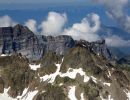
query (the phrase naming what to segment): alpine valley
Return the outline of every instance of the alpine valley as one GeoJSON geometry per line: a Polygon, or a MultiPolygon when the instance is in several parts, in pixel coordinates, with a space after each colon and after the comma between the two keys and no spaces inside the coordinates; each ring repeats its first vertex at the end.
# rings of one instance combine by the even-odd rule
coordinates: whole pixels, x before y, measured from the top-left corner
{"type": "Polygon", "coordinates": [[[75,40],[69,36],[65,35],[55,36],[57,37],[50,36],[36,35],[26,27],[19,24],[13,27],[0,27],[0,55],[1,53],[0,60],[0,100],[130,100],[130,66],[128,61],[124,58],[118,59],[113,55],[111,50],[106,46],[105,40],[101,40],[94,42],[88,42],[84,40],[75,40]]]}

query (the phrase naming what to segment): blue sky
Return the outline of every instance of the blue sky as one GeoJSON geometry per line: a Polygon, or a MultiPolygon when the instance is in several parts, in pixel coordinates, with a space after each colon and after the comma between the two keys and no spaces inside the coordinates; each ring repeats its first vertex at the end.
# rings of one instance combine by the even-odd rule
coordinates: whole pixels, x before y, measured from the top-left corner
{"type": "MultiPolygon", "coordinates": [[[[70,2],[75,1],[73,2],[81,1],[81,0],[1,0],[0,2],[4,3],[3,2],[5,3],[6,1],[6,3],[9,2],[21,3],[22,2],[27,3],[28,2],[32,3],[33,2],[66,2],[64,1],[70,2]]],[[[87,0],[83,0],[82,1],[86,1],[87,0]]]]}
{"type": "Polygon", "coordinates": [[[72,3],[85,2],[91,2],[88,0],[0,0],[0,3],[53,3],[51,2],[56,3],[66,3],[64,2],[68,3],[72,3]]]}
{"type": "MultiPolygon", "coordinates": [[[[0,17],[3,16],[7,15],[13,20],[19,23],[24,25],[29,19],[33,19],[38,23],[36,24],[40,25],[42,21],[45,21],[47,17],[49,12],[56,12],[60,14],[65,13],[66,13],[68,20],[66,24],[65,25],[66,28],[71,27],[76,23],[81,23],[81,20],[87,16],[89,14],[94,13],[100,16],[100,21],[102,25],[108,26],[115,27],[119,28],[123,30],[123,32],[126,31],[129,33],[130,33],[130,4],[128,8],[128,3],[126,3],[124,2],[128,0],[115,0],[115,2],[112,1],[114,0],[99,0],[104,2],[102,3],[98,2],[98,3],[91,2],[95,0],[0,0],[0,17]],[[114,6],[117,5],[118,3],[118,6],[114,6]],[[122,15],[124,16],[119,16],[122,15]]],[[[113,35],[110,37],[108,37],[108,40],[113,40],[117,40],[116,42],[114,41],[115,42],[112,41],[112,43],[118,43],[118,42],[123,44],[123,42],[125,46],[128,42],[130,45],[130,36],[128,36],[128,38],[129,40],[124,40],[124,34],[120,33],[122,37],[115,36],[113,35]]],[[[115,45],[119,45],[121,44],[117,44],[115,45]]]]}
{"type": "Polygon", "coordinates": [[[14,9],[37,9],[47,7],[61,6],[65,6],[65,5],[69,6],[74,5],[79,5],[77,6],[82,5],[89,5],[89,6],[94,4],[90,1],[88,0],[0,0],[0,10],[7,9],[11,10],[14,9]]]}

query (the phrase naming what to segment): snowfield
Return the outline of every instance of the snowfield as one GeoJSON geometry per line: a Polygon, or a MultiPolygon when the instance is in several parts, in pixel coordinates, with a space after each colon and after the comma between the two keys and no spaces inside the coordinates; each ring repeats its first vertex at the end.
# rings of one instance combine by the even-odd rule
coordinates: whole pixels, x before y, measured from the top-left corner
{"type": "Polygon", "coordinates": [[[44,75],[46,76],[40,77],[41,82],[42,81],[48,81],[48,83],[53,83],[55,80],[56,76],[60,75],[58,76],[63,77],[68,77],[72,79],[75,79],[77,74],[79,73],[81,76],[84,76],[84,82],[88,82],[90,78],[89,76],[86,76],[85,72],[81,69],[83,68],[75,69],[69,68],[67,72],[65,73],[61,73],[60,70],[61,66],[63,62],[63,58],[62,61],[62,63],[60,64],[55,64],[57,67],[57,69],[55,73],[48,75],[44,75]]]}
{"type": "Polygon", "coordinates": [[[84,82],[88,82],[90,78],[91,77],[86,76],[85,72],[81,69],[83,68],[75,69],[69,68],[67,72],[65,73],[60,73],[60,77],[68,77],[72,79],[75,79],[77,74],[79,73],[81,76],[84,76],[84,82]]]}
{"type": "Polygon", "coordinates": [[[40,77],[41,82],[42,81],[48,81],[48,83],[53,83],[55,80],[56,76],[58,76],[60,72],[60,68],[62,63],[63,63],[64,58],[63,57],[61,64],[55,64],[57,67],[57,69],[55,73],[48,75],[44,75],[46,76],[40,77]]]}
{"type": "MultiPolygon", "coordinates": [[[[61,73],[60,70],[61,66],[63,62],[64,58],[63,58],[61,63],[59,64],[55,64],[57,67],[57,69],[55,73],[48,75],[47,75],[40,77],[40,80],[43,81],[48,81],[48,83],[54,83],[55,79],[58,75],[63,78],[64,77],[68,77],[72,79],[75,79],[77,74],[79,74],[84,77],[84,82],[88,82],[91,78],[96,84],[98,81],[94,76],[87,76],[85,72],[84,72],[82,68],[76,69],[69,68],[66,73],[61,73]]],[[[98,80],[104,85],[106,85],[110,87],[111,84],[110,83],[102,82],[102,80],[98,80]]]]}

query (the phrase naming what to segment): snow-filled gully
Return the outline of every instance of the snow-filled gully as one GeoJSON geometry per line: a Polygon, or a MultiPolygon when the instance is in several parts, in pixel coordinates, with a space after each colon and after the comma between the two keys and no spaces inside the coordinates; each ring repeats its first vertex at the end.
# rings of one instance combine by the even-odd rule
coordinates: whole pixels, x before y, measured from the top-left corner
{"type": "MultiPolygon", "coordinates": [[[[57,67],[57,69],[55,73],[48,75],[44,75],[46,76],[40,77],[41,82],[42,81],[48,81],[48,83],[54,83],[55,79],[58,75],[61,77],[68,77],[72,79],[75,79],[77,74],[79,74],[84,77],[84,82],[88,82],[90,79],[90,78],[96,83],[97,83],[97,79],[95,77],[91,76],[87,76],[85,72],[84,72],[82,68],[76,69],[69,68],[66,73],[61,73],[60,70],[61,66],[63,62],[64,58],[63,58],[61,63],[59,64],[55,64],[57,67]]],[[[112,84],[104,82],[103,83],[100,79],[100,82],[104,85],[110,86],[112,84]]]]}

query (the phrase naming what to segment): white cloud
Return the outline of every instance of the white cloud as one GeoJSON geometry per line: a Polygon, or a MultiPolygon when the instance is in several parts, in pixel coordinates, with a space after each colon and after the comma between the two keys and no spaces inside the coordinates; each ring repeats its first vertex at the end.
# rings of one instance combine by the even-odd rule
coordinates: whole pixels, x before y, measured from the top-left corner
{"type": "Polygon", "coordinates": [[[105,5],[105,6],[107,10],[107,15],[111,16],[109,17],[111,18],[115,20],[116,20],[117,23],[123,28],[125,28],[123,29],[129,32],[130,32],[130,22],[129,15],[125,12],[125,8],[127,5],[128,3],[129,5],[129,0],[92,0],[97,3],[97,2],[101,4],[105,5]]]}
{"type": "Polygon", "coordinates": [[[106,44],[111,47],[130,47],[130,40],[125,40],[118,36],[114,35],[110,36],[106,37],[105,41],[106,39],[106,44]]]}
{"type": "Polygon", "coordinates": [[[8,15],[7,15],[0,17],[0,27],[7,27],[16,25],[16,22],[11,19],[8,15]]]}
{"type": "Polygon", "coordinates": [[[33,19],[29,19],[26,23],[25,21],[25,26],[27,26],[32,32],[37,33],[37,22],[33,19]]]}
{"type": "MultiPolygon", "coordinates": [[[[40,27],[42,30],[43,35],[51,35],[55,36],[56,35],[60,35],[65,34],[63,35],[68,35],[72,36],[75,40],[78,40],[83,39],[90,42],[95,41],[101,39],[101,38],[98,34],[98,30],[101,28],[100,25],[101,24],[100,17],[96,14],[95,13],[89,14],[84,18],[81,21],[81,23],[76,23],[72,25],[72,27],[64,29],[64,26],[67,21],[67,16],[66,14],[62,14],[54,12],[50,12],[48,15],[47,20],[42,22],[42,25],[41,23],[40,27]]],[[[110,35],[105,37],[106,43],[108,46],[115,47],[130,47],[130,40],[125,40],[122,38],[116,35],[110,35]]],[[[0,17],[0,27],[5,27],[12,26],[16,25],[16,22],[12,20],[9,16],[2,16],[4,17],[0,17]]],[[[32,31],[35,33],[39,33],[37,31],[37,22],[33,19],[29,19],[26,23],[25,21],[25,26],[26,26],[32,31]]],[[[130,25],[128,23],[130,22],[130,17],[128,16],[127,15],[127,20],[129,20],[129,22],[124,24],[128,24],[126,26],[130,25]]]]}
{"type": "Polygon", "coordinates": [[[54,12],[49,12],[48,16],[46,20],[47,21],[43,21],[40,26],[40,27],[42,30],[41,34],[46,35],[56,35],[61,34],[62,30],[63,30],[64,26],[65,25],[67,21],[67,17],[65,13],[63,14],[58,13],[54,12]]]}
{"type": "Polygon", "coordinates": [[[73,26],[71,28],[67,29],[64,30],[63,34],[72,36],[73,38],[77,40],[84,39],[91,42],[91,41],[95,41],[100,39],[100,37],[96,33],[100,28],[100,17],[96,14],[92,13],[92,14],[87,15],[87,17],[82,19],[81,23],[77,23],[73,24],[73,26]]]}

